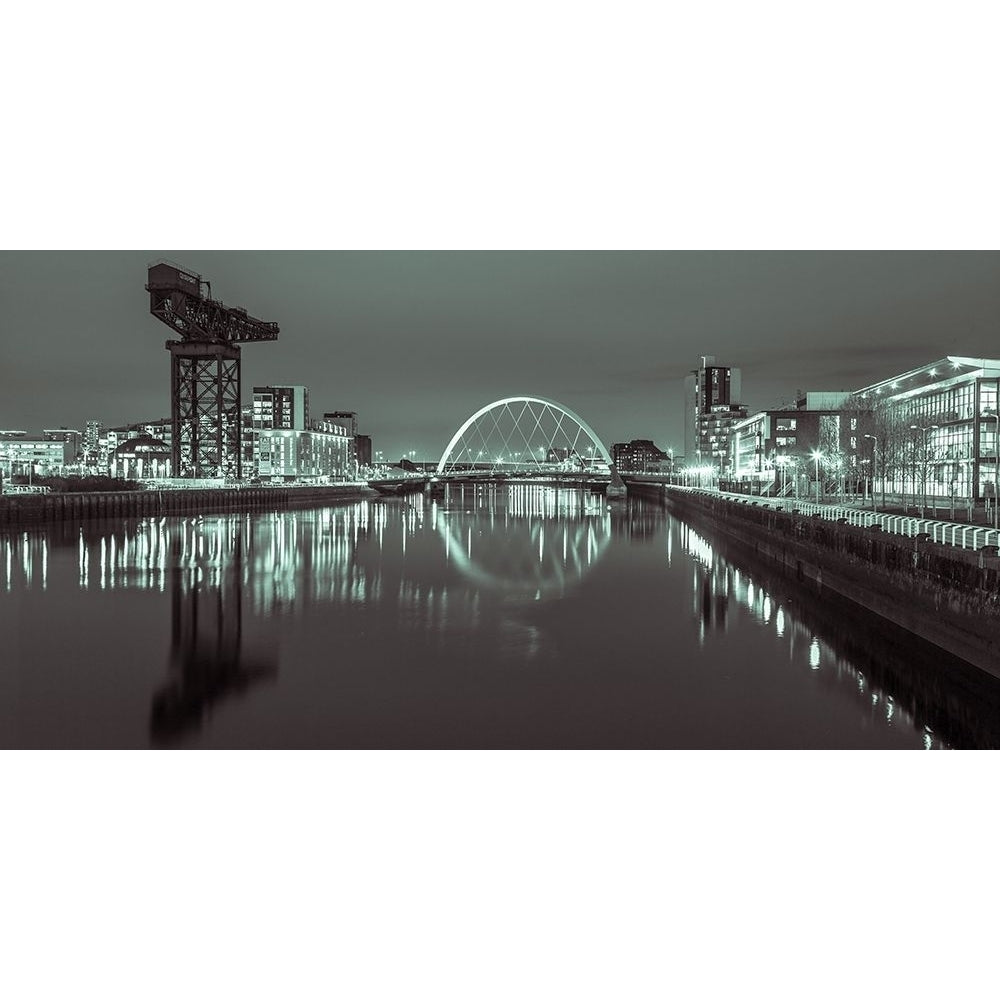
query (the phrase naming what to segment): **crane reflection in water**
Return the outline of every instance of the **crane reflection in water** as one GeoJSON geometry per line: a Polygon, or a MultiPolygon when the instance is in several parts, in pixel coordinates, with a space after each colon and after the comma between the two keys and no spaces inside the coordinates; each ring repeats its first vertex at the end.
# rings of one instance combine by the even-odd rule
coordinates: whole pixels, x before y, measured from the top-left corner
{"type": "Polygon", "coordinates": [[[243,618],[244,564],[248,535],[248,523],[236,518],[219,518],[205,533],[198,533],[198,525],[186,522],[181,526],[180,543],[170,581],[171,603],[171,642],[168,680],[153,696],[150,714],[150,734],[158,742],[170,742],[200,728],[217,703],[242,695],[256,683],[276,678],[278,662],[256,646],[249,657],[243,651],[243,618]]]}
{"type": "Polygon", "coordinates": [[[253,548],[253,524],[247,515],[221,515],[204,517],[138,520],[97,531],[80,528],[78,546],[80,588],[156,590],[170,595],[171,622],[166,681],[152,694],[149,722],[150,734],[155,743],[173,743],[202,728],[218,705],[244,694],[260,682],[277,677],[277,657],[257,640],[249,656],[243,649],[244,595],[250,588],[246,553],[253,548]]]}

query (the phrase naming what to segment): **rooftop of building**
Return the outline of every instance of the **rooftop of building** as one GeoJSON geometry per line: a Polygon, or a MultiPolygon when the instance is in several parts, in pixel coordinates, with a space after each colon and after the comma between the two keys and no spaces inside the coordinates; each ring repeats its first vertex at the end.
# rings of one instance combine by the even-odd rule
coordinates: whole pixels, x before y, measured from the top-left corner
{"type": "Polygon", "coordinates": [[[146,426],[169,427],[172,423],[172,417],[163,417],[155,419],[131,422],[123,425],[109,426],[103,428],[104,432],[119,433],[125,433],[132,432],[139,433],[139,429],[146,426]]]}
{"type": "Polygon", "coordinates": [[[54,440],[50,438],[46,438],[41,435],[30,435],[26,434],[0,435],[0,440],[4,440],[9,445],[13,444],[26,443],[44,445],[64,445],[68,443],[61,440],[54,440]]]}
{"type": "Polygon", "coordinates": [[[930,385],[945,386],[950,383],[974,377],[1000,378],[1000,359],[974,358],[959,356],[946,356],[927,364],[855,390],[854,396],[892,396],[909,394],[925,390],[930,385]]]}
{"type": "Polygon", "coordinates": [[[171,453],[169,448],[164,441],[149,434],[140,434],[124,441],[115,448],[114,454],[121,457],[136,456],[148,457],[152,455],[161,455],[169,457],[171,453]]]}

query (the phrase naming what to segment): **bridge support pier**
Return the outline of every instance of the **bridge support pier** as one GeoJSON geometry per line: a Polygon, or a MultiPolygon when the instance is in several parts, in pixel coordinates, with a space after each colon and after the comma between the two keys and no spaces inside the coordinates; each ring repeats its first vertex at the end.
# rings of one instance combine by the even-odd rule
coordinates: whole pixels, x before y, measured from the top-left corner
{"type": "Polygon", "coordinates": [[[624,498],[627,494],[627,488],[616,468],[614,464],[610,464],[610,471],[611,479],[606,491],[606,495],[608,499],[624,498]]]}

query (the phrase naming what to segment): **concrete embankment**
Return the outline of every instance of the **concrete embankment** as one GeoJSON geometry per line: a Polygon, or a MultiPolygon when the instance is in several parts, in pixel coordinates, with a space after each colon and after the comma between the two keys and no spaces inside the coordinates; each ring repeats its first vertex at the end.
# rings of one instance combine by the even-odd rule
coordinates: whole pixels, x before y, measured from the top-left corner
{"type": "Polygon", "coordinates": [[[994,676],[1000,678],[1000,559],[993,550],[971,551],[921,538],[909,538],[813,516],[738,503],[729,499],[636,485],[629,490],[639,496],[656,496],[684,521],[708,530],[778,567],[817,594],[834,593],[888,620],[994,676]]]}
{"type": "Polygon", "coordinates": [[[0,527],[18,527],[37,524],[116,518],[278,510],[323,506],[329,504],[375,498],[377,493],[364,485],[340,486],[149,490],[99,493],[11,494],[0,496],[0,527]]]}

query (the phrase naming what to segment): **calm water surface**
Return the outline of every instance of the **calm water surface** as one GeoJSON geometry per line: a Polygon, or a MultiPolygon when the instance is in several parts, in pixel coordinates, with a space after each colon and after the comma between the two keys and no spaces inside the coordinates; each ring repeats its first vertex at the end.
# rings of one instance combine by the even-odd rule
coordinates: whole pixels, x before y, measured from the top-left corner
{"type": "Polygon", "coordinates": [[[635,500],[613,503],[585,492],[525,486],[453,490],[445,500],[416,497],[297,512],[137,520],[110,524],[63,525],[0,535],[0,730],[5,747],[788,747],[925,748],[998,745],[997,684],[956,668],[929,647],[732,554],[655,504],[635,500]]]}

